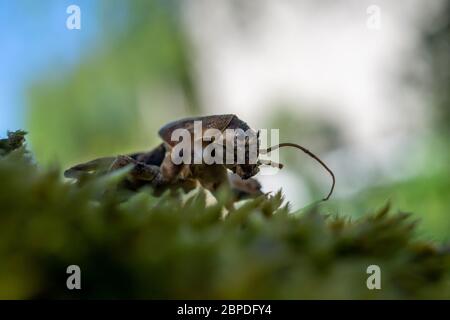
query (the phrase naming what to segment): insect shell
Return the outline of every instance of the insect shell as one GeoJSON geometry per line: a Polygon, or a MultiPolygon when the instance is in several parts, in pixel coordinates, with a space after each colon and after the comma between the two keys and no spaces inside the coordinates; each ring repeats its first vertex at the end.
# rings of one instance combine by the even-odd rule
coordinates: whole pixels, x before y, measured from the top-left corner
{"type": "MultiPolygon", "coordinates": [[[[258,173],[260,165],[268,165],[280,168],[284,165],[268,161],[259,160],[255,161],[250,161],[251,157],[249,152],[256,147],[256,159],[258,159],[260,153],[267,154],[274,150],[285,147],[291,147],[302,151],[320,163],[324,169],[326,169],[332,178],[332,184],[329,193],[322,200],[327,201],[333,192],[335,184],[335,177],[333,171],[317,156],[303,146],[293,143],[281,143],[264,150],[259,150],[259,132],[252,135],[246,136],[244,145],[245,149],[245,160],[241,164],[235,157],[233,163],[229,164],[225,163],[225,167],[235,173],[243,179],[248,179],[258,173]]],[[[241,132],[254,132],[247,123],[239,119],[236,115],[229,114],[217,115],[201,117],[188,118],[169,123],[160,130],[159,134],[164,141],[168,144],[168,149],[171,149],[177,143],[171,140],[172,132],[177,129],[182,128],[189,130],[192,136],[195,135],[194,128],[195,121],[201,121],[203,132],[211,128],[217,129],[223,133],[227,129],[232,129],[241,132]]],[[[234,144],[233,158],[239,154],[239,144],[234,144]]],[[[232,139],[238,139],[237,135],[232,139]]]]}
{"type": "MultiPolygon", "coordinates": [[[[210,143],[220,144],[224,148],[223,159],[224,166],[243,179],[247,179],[255,175],[259,172],[259,167],[262,163],[258,161],[260,141],[259,138],[259,132],[250,128],[248,124],[232,114],[218,115],[186,118],[168,123],[159,130],[159,134],[162,139],[167,145],[168,149],[174,148],[179,141],[172,140],[172,133],[178,129],[184,129],[189,131],[192,137],[196,136],[194,122],[201,121],[202,128],[202,134],[201,139],[204,141],[209,139],[205,139],[205,133],[210,129],[216,129],[223,133],[221,142],[216,141],[204,143],[203,147],[210,143]],[[230,131],[236,133],[230,136],[226,133],[230,131]],[[227,157],[232,157],[233,161],[227,161],[227,157]],[[239,158],[240,154],[244,157],[239,158]],[[233,147],[229,148],[230,144],[233,147]]],[[[192,155],[194,157],[194,149],[192,155]]]]}
{"type": "MultiPolygon", "coordinates": [[[[248,124],[232,114],[187,118],[168,123],[159,130],[159,134],[164,142],[149,152],[141,152],[123,156],[98,158],[88,162],[77,165],[65,171],[64,175],[68,178],[78,178],[84,173],[95,172],[108,172],[132,164],[133,168],[130,173],[133,184],[139,186],[151,183],[154,187],[165,187],[189,180],[198,180],[204,187],[216,190],[226,179],[226,169],[232,170],[241,180],[235,185],[241,185],[247,182],[247,188],[256,183],[255,179],[249,179],[258,173],[260,165],[267,165],[282,168],[282,164],[275,163],[270,161],[258,159],[260,154],[267,154],[276,149],[286,147],[292,147],[300,150],[316,160],[328,171],[332,178],[331,190],[323,200],[328,200],[334,190],[335,182],[335,175],[322,160],[306,148],[294,143],[282,143],[260,151],[259,133],[251,129],[248,124]],[[238,133],[222,143],[222,147],[231,142],[231,138],[234,142],[232,152],[233,161],[223,161],[224,165],[190,164],[176,165],[172,160],[173,151],[179,141],[172,140],[172,133],[177,129],[185,129],[189,131],[191,137],[195,137],[195,121],[201,121],[201,131],[205,132],[209,129],[215,129],[226,136],[226,129],[231,129],[238,133]],[[240,133],[247,133],[243,144],[236,143],[240,137],[240,133]],[[241,154],[244,147],[244,160],[237,158],[241,154]],[[255,149],[256,156],[252,153],[255,149]]],[[[201,138],[202,142],[201,149],[214,142],[205,142],[202,134],[201,138]]],[[[225,154],[230,151],[225,148],[225,154]]]]}

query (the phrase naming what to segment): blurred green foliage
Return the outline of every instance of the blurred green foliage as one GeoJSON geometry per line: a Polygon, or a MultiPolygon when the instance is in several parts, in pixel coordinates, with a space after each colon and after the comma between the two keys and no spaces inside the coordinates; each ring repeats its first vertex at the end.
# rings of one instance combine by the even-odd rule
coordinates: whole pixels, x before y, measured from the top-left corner
{"type": "Polygon", "coordinates": [[[157,130],[162,124],[181,116],[195,112],[197,106],[188,59],[188,48],[185,44],[184,36],[179,15],[179,1],[139,0],[128,1],[97,1],[100,28],[103,32],[97,37],[100,41],[89,49],[74,68],[69,68],[55,64],[35,80],[29,90],[29,109],[27,113],[31,146],[39,163],[46,164],[57,162],[64,166],[99,156],[150,149],[158,142],[157,130]]]}
{"type": "MultiPolygon", "coordinates": [[[[394,205],[394,209],[412,211],[415,218],[421,220],[418,235],[426,239],[450,242],[450,219],[448,213],[450,209],[450,199],[448,191],[450,187],[450,150],[448,146],[448,141],[443,137],[428,137],[428,145],[421,150],[421,157],[425,160],[423,166],[416,166],[417,173],[409,178],[387,184],[380,184],[371,186],[348,199],[341,199],[337,204],[343,212],[357,217],[371,209],[376,208],[380,203],[391,201],[394,205]]],[[[412,159],[415,155],[409,155],[404,165],[408,165],[407,161],[412,159]]]]}
{"type": "Polygon", "coordinates": [[[406,181],[395,183],[385,186],[373,187],[362,192],[350,200],[342,200],[335,204],[343,211],[350,215],[357,217],[368,212],[367,210],[375,208],[381,203],[388,201],[393,202],[393,208],[400,210],[406,208],[414,213],[414,218],[419,219],[421,223],[418,229],[418,235],[422,238],[449,242],[450,238],[450,220],[447,213],[450,207],[450,199],[447,192],[450,188],[450,181],[447,176],[440,174],[435,175],[415,177],[406,181]]]}
{"type": "Polygon", "coordinates": [[[0,298],[211,298],[225,299],[252,298],[256,299],[365,298],[373,299],[420,298],[450,298],[450,249],[414,237],[415,224],[407,214],[388,214],[388,207],[354,221],[313,210],[303,214],[289,213],[280,193],[268,198],[260,197],[243,203],[226,218],[222,218],[222,209],[226,196],[219,198],[217,205],[205,206],[205,193],[200,190],[189,197],[184,195],[153,197],[150,190],[144,190],[131,196],[127,201],[120,201],[114,188],[123,173],[117,173],[78,185],[62,181],[58,169],[43,169],[37,166],[20,143],[9,149],[10,141],[23,141],[23,132],[10,133],[9,140],[1,140],[0,177],[0,298]],[[368,290],[366,286],[366,268],[373,264],[380,265],[382,272],[382,290],[368,290]],[[71,291],[66,288],[66,268],[73,264],[81,266],[82,289],[71,291]]]}
{"type": "MultiPolygon", "coordinates": [[[[370,184],[359,192],[348,197],[334,199],[322,205],[329,211],[335,214],[343,214],[354,217],[359,217],[367,213],[378,209],[381,203],[392,202],[394,210],[412,212],[414,219],[420,219],[421,223],[418,229],[418,235],[426,239],[444,241],[450,241],[450,219],[448,213],[450,209],[450,198],[448,194],[450,187],[450,151],[447,137],[434,133],[424,139],[427,143],[414,154],[407,154],[402,161],[402,167],[412,167],[416,170],[414,174],[399,181],[387,182],[375,171],[366,173],[370,178],[370,184]]],[[[280,141],[295,141],[301,144],[314,145],[316,154],[323,154],[328,150],[337,150],[339,146],[345,145],[344,138],[341,132],[330,123],[324,122],[307,116],[301,117],[287,111],[276,111],[267,127],[284,128],[280,133],[280,141]]],[[[321,168],[306,157],[298,157],[297,150],[285,150],[281,155],[281,162],[285,164],[287,169],[294,168],[290,173],[306,181],[313,199],[319,199],[323,194],[323,182],[318,180],[321,168]]],[[[367,179],[356,172],[343,176],[342,172],[336,172],[337,178],[337,190],[342,180],[367,179]]]]}

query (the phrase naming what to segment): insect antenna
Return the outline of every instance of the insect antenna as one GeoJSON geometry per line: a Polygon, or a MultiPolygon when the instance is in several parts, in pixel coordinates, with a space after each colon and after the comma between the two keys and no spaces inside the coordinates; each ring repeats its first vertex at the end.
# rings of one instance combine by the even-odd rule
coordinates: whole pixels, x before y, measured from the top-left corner
{"type": "Polygon", "coordinates": [[[332,185],[330,190],[328,194],[325,198],[322,199],[322,201],[325,201],[329,199],[333,192],[335,185],[335,176],[332,170],[318,157],[310,151],[307,149],[297,144],[291,143],[282,143],[268,148],[264,150],[260,150],[260,153],[265,154],[282,147],[293,147],[301,150],[317,161],[328,171],[332,178],[332,185]]]}

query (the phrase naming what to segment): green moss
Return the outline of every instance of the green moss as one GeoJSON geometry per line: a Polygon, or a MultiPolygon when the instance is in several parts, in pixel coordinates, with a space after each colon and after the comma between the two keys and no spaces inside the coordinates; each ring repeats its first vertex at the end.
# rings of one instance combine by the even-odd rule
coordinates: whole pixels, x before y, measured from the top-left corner
{"type": "Polygon", "coordinates": [[[330,216],[316,208],[304,214],[290,214],[287,207],[282,207],[282,193],[266,198],[262,197],[243,203],[226,218],[222,218],[222,205],[227,196],[219,197],[218,205],[206,206],[204,193],[199,191],[188,198],[184,195],[153,197],[150,190],[143,190],[124,201],[114,187],[123,172],[77,185],[63,180],[58,169],[44,170],[32,163],[21,146],[23,139],[11,148],[11,142],[23,133],[11,133],[9,140],[0,140],[0,177],[0,298],[276,298],[296,299],[319,298],[450,298],[450,257],[448,248],[414,238],[415,224],[407,214],[390,214],[387,207],[354,221],[336,216],[330,216]],[[80,265],[83,289],[71,291],[66,288],[66,267],[73,264],[80,265]],[[379,265],[382,273],[382,290],[368,290],[366,286],[367,267],[373,264],[379,265]]]}
{"type": "Polygon", "coordinates": [[[7,134],[7,138],[3,139],[0,139],[0,156],[5,155],[16,149],[20,148],[23,144],[25,140],[26,131],[18,130],[13,132],[8,131],[7,134]]]}

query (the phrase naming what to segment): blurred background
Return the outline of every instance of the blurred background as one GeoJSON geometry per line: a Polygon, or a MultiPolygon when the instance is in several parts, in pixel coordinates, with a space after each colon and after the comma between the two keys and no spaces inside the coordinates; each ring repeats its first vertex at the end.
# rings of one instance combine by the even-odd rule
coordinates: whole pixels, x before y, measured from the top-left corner
{"type": "MultiPolygon", "coordinates": [[[[397,1],[266,0],[254,1],[221,0],[147,1],[80,0],[14,1],[0,0],[0,131],[3,137],[7,130],[22,129],[29,131],[28,144],[38,163],[44,166],[56,164],[63,168],[96,157],[150,149],[159,142],[157,130],[168,121],[191,115],[234,113],[254,128],[280,128],[280,140],[299,143],[319,155],[336,172],[337,184],[334,199],[322,205],[325,212],[356,217],[383,206],[389,201],[394,209],[413,213],[415,218],[420,219],[419,236],[435,240],[450,240],[449,75],[450,1],[401,0],[397,1]],[[66,11],[71,4],[80,7],[81,29],[68,29],[66,23],[71,14],[66,11]]],[[[291,150],[282,150],[281,159],[287,166],[275,176],[260,176],[265,192],[282,188],[294,211],[300,209],[326,194],[330,183],[328,174],[310,158],[291,150]]]]}

